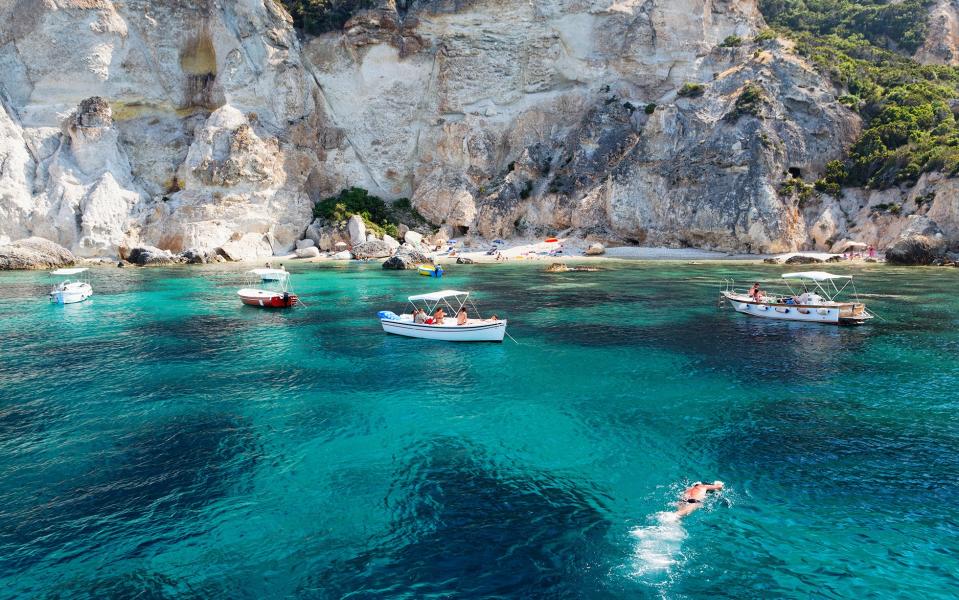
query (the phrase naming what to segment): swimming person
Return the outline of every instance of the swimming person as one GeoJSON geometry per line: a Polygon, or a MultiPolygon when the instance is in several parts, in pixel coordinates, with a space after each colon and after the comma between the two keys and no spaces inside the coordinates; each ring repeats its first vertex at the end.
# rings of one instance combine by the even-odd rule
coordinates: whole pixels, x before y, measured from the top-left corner
{"type": "Polygon", "coordinates": [[[468,317],[466,309],[461,307],[457,316],[457,326],[467,325],[468,317]]]}
{"type": "Polygon", "coordinates": [[[708,492],[721,490],[725,487],[722,481],[714,481],[713,484],[706,484],[701,482],[697,482],[683,492],[676,513],[677,517],[683,517],[702,507],[705,498],[708,492]]]}

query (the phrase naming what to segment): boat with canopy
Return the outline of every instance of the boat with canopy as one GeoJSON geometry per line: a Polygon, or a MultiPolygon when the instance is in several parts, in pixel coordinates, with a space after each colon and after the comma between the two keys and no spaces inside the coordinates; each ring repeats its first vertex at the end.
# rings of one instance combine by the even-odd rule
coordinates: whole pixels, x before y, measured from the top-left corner
{"type": "Polygon", "coordinates": [[[764,318],[834,324],[861,324],[874,317],[859,300],[851,275],[837,275],[820,271],[785,273],[781,276],[790,293],[761,293],[757,298],[748,292],[737,292],[730,281],[721,293],[721,300],[727,300],[737,312],[764,318]],[[854,301],[840,301],[841,297],[847,288],[851,288],[854,301]]]}
{"type": "Polygon", "coordinates": [[[469,297],[470,291],[444,290],[431,293],[411,296],[407,299],[414,310],[423,309],[429,315],[434,315],[437,309],[450,310],[441,323],[436,323],[433,316],[428,317],[425,322],[417,322],[413,313],[396,314],[391,311],[380,311],[377,315],[386,333],[416,338],[449,341],[481,341],[502,342],[506,333],[507,320],[494,317],[487,319],[481,318],[478,310],[469,297]],[[476,318],[468,317],[465,323],[461,325],[457,324],[457,313],[468,304],[476,318]]]}
{"type": "Polygon", "coordinates": [[[238,294],[243,304],[251,306],[270,308],[291,308],[299,303],[298,296],[291,291],[289,283],[289,273],[284,269],[261,268],[249,271],[247,275],[254,280],[248,287],[238,290],[238,294]],[[259,287],[252,287],[259,281],[259,287]]]}
{"type": "Polygon", "coordinates": [[[63,268],[52,271],[51,274],[55,276],[68,278],[61,281],[50,291],[49,296],[50,302],[62,305],[81,302],[93,295],[92,287],[83,274],[87,272],[88,268],[63,268]]]}

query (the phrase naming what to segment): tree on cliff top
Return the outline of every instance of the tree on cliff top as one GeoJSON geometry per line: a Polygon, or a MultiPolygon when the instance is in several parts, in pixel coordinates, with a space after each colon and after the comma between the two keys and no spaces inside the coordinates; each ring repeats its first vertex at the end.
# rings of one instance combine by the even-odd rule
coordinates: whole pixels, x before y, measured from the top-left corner
{"type": "Polygon", "coordinates": [[[293,18],[294,26],[298,29],[310,34],[318,34],[341,29],[348,20],[359,11],[371,8],[375,5],[375,0],[279,0],[293,18]]]}

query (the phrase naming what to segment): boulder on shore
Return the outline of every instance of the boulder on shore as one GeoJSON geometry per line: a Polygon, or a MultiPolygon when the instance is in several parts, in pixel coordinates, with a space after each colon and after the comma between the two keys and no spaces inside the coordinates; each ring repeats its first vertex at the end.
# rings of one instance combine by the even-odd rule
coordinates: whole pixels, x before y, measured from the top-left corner
{"type": "Polygon", "coordinates": [[[357,259],[372,259],[389,257],[393,252],[389,245],[385,241],[381,240],[373,239],[354,246],[352,250],[353,256],[357,259]]]}
{"type": "Polygon", "coordinates": [[[336,260],[352,260],[352,254],[348,251],[342,251],[336,253],[331,256],[331,259],[336,260]]]}
{"type": "Polygon", "coordinates": [[[306,246],[308,247],[299,248],[295,250],[295,255],[299,258],[315,258],[320,256],[320,250],[314,246],[306,246]]]}
{"type": "Polygon", "coordinates": [[[901,265],[931,265],[935,261],[941,259],[945,253],[945,242],[939,237],[920,234],[913,234],[901,237],[890,247],[886,250],[885,254],[887,263],[901,265]]]}
{"type": "Polygon", "coordinates": [[[383,238],[383,242],[385,242],[391,249],[392,252],[399,248],[400,242],[388,234],[384,234],[383,238]]]}
{"type": "Polygon", "coordinates": [[[362,216],[354,214],[349,219],[347,225],[347,229],[349,233],[350,241],[352,245],[361,244],[367,240],[366,233],[366,227],[364,222],[362,216]]]}
{"type": "Polygon", "coordinates": [[[0,270],[39,269],[53,269],[76,264],[76,258],[70,251],[55,243],[40,237],[31,237],[16,241],[7,245],[0,246],[0,270]]]}
{"type": "Polygon", "coordinates": [[[132,263],[140,266],[163,265],[173,264],[178,261],[171,252],[151,246],[142,246],[131,249],[126,256],[126,260],[132,263]]]}
{"type": "Polygon", "coordinates": [[[408,244],[403,244],[396,252],[393,256],[383,263],[383,269],[401,270],[416,269],[419,264],[432,263],[431,258],[419,250],[408,244]]]}
{"type": "Polygon", "coordinates": [[[301,240],[297,240],[295,243],[295,248],[298,250],[312,247],[316,246],[316,242],[310,238],[306,238],[301,240]]]}
{"type": "Polygon", "coordinates": [[[456,264],[474,264],[475,261],[473,259],[465,257],[457,257],[456,264]]]}
{"type": "Polygon", "coordinates": [[[895,242],[885,252],[886,260],[888,264],[909,265],[931,265],[938,259],[942,259],[946,254],[947,247],[941,230],[935,222],[924,216],[911,216],[909,225],[895,242]]]}
{"type": "Polygon", "coordinates": [[[423,240],[423,235],[415,231],[409,230],[404,235],[404,241],[408,244],[415,246],[417,246],[421,244],[423,240]]]}
{"type": "Polygon", "coordinates": [[[179,260],[188,264],[204,264],[208,261],[206,255],[200,251],[192,248],[184,251],[177,256],[179,260]]]}
{"type": "Polygon", "coordinates": [[[584,253],[585,255],[590,256],[599,256],[604,255],[606,251],[604,245],[600,243],[594,243],[589,246],[584,253]]]}

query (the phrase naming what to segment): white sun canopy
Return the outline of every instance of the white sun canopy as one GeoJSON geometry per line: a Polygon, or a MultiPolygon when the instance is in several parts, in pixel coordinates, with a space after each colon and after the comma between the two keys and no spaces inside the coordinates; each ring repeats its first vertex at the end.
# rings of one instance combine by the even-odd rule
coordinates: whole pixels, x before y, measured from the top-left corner
{"type": "Polygon", "coordinates": [[[52,275],[65,276],[75,275],[84,272],[88,270],[87,268],[64,268],[62,269],[58,269],[51,272],[52,275]]]}
{"type": "Polygon", "coordinates": [[[781,275],[783,279],[805,279],[819,282],[820,281],[826,281],[846,279],[852,279],[852,276],[831,274],[826,272],[818,271],[789,273],[781,275]]]}
{"type": "Polygon", "coordinates": [[[433,302],[452,297],[464,296],[468,296],[469,292],[450,290],[444,290],[427,294],[411,296],[407,299],[410,301],[424,300],[433,302]]]}
{"type": "Polygon", "coordinates": [[[289,272],[279,269],[260,268],[249,271],[250,273],[258,276],[264,279],[270,279],[272,280],[280,278],[284,278],[289,276],[289,272]]]}

